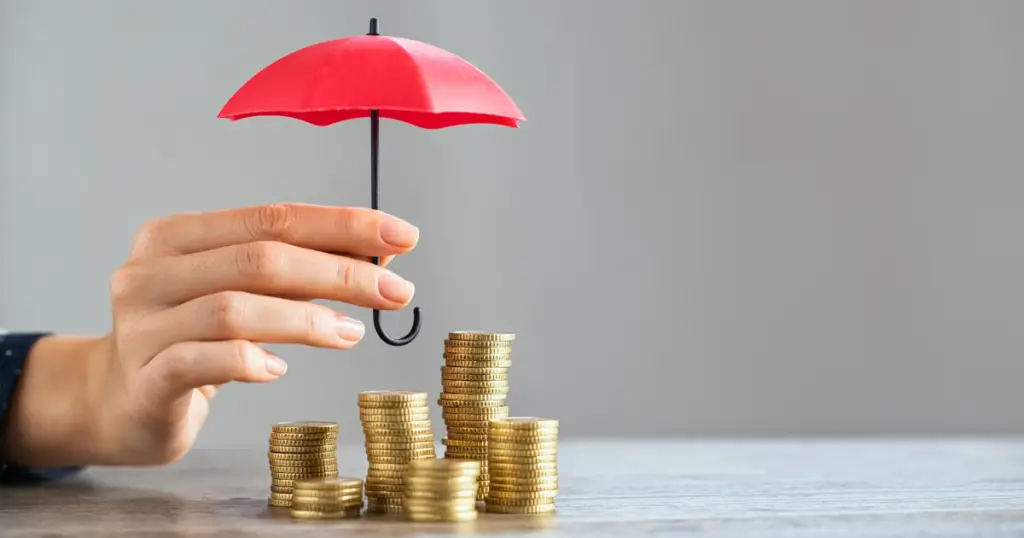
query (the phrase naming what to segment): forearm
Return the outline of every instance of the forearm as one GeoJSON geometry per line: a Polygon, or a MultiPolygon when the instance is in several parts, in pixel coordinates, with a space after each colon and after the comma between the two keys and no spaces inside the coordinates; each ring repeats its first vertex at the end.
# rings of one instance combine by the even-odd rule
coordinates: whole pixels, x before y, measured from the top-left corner
{"type": "Polygon", "coordinates": [[[0,449],[5,460],[33,468],[49,468],[88,465],[94,462],[97,443],[96,396],[103,371],[98,363],[100,339],[74,336],[50,336],[41,339],[34,345],[26,360],[0,435],[0,449]]]}

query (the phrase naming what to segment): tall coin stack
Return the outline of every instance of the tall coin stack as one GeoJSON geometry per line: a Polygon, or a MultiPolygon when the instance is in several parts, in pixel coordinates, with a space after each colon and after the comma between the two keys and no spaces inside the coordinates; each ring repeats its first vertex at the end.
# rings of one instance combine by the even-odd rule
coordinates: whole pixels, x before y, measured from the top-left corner
{"type": "Polygon", "coordinates": [[[403,498],[403,508],[411,521],[471,521],[477,519],[476,500],[480,470],[480,462],[471,460],[435,459],[410,462],[405,478],[405,490],[403,498]]]}
{"type": "Polygon", "coordinates": [[[445,458],[475,460],[480,462],[481,467],[477,500],[483,500],[487,494],[489,477],[487,462],[488,423],[491,419],[508,417],[507,395],[509,391],[508,372],[511,362],[511,345],[516,335],[508,333],[494,333],[471,331],[450,332],[445,342],[445,366],[441,366],[443,391],[438,402],[443,408],[442,414],[447,430],[447,437],[441,440],[446,447],[445,458]]]}
{"type": "Polygon", "coordinates": [[[514,417],[492,421],[489,426],[489,450],[490,488],[485,500],[487,512],[513,514],[544,514],[553,512],[558,489],[557,456],[558,420],[530,417],[514,417]]]}
{"type": "Polygon", "coordinates": [[[361,420],[365,436],[365,444],[369,467],[365,485],[368,512],[401,512],[405,472],[410,461],[436,458],[434,438],[429,417],[428,397],[426,392],[394,391],[361,391],[358,400],[361,420]]]}
{"type": "Polygon", "coordinates": [[[290,515],[295,518],[302,519],[335,519],[359,517],[363,501],[363,480],[356,478],[350,478],[338,477],[295,481],[290,510],[290,515]]]}
{"type": "Polygon", "coordinates": [[[278,423],[274,425],[270,434],[268,455],[272,482],[268,505],[279,507],[290,507],[295,481],[306,479],[336,477],[338,472],[336,452],[338,432],[338,424],[333,422],[306,421],[278,423]]]}

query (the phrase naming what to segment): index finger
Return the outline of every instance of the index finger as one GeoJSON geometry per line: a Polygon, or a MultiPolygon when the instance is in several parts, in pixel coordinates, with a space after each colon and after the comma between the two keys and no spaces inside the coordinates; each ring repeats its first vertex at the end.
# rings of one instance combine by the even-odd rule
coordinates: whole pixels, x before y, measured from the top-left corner
{"type": "Polygon", "coordinates": [[[411,251],[418,241],[419,232],[416,227],[399,218],[373,209],[358,207],[341,207],[288,203],[248,207],[208,212],[184,213],[148,222],[139,230],[132,248],[132,259],[188,254],[256,241],[273,240],[319,251],[369,257],[386,257],[411,251]]]}

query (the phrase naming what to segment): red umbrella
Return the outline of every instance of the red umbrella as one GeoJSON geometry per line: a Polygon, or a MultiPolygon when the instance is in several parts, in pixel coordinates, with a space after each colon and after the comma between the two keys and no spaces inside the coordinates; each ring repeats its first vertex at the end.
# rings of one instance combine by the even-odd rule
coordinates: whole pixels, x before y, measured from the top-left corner
{"type": "MultiPolygon", "coordinates": [[[[467,61],[440,48],[414,40],[379,35],[377,18],[372,18],[369,34],[341,38],[312,45],[288,54],[261,70],[237,90],[218,115],[233,121],[256,116],[282,116],[296,119],[318,126],[326,126],[349,119],[370,117],[371,143],[371,208],[378,209],[378,172],[379,118],[389,118],[427,129],[435,129],[468,124],[492,124],[516,128],[524,117],[511,99],[493,80],[467,61]]],[[[413,326],[406,336],[396,339],[386,334],[380,323],[380,310],[373,310],[374,325],[379,338],[393,346],[407,345],[418,335],[420,328],[420,307],[413,307],[413,326]]],[[[375,256],[372,263],[380,264],[375,256]]]]}

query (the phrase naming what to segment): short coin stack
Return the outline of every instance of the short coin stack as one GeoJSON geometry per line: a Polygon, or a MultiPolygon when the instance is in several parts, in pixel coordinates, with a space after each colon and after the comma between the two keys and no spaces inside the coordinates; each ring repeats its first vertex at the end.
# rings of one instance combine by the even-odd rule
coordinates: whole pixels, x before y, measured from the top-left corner
{"type": "Polygon", "coordinates": [[[268,456],[272,481],[271,492],[268,502],[269,506],[288,507],[291,503],[295,481],[306,479],[336,477],[338,472],[336,452],[338,432],[338,424],[334,422],[300,421],[274,424],[270,435],[268,456]]]}
{"type": "Polygon", "coordinates": [[[428,397],[426,392],[396,391],[361,391],[359,398],[360,417],[365,435],[365,446],[369,467],[365,485],[368,512],[401,512],[405,472],[410,461],[436,458],[434,438],[429,417],[428,397]]]}
{"type": "Polygon", "coordinates": [[[291,517],[303,519],[335,519],[359,517],[361,511],[363,499],[363,483],[361,479],[340,477],[318,479],[300,480],[295,482],[293,489],[290,511],[291,517]]]}
{"type": "Polygon", "coordinates": [[[558,420],[530,417],[513,417],[492,421],[489,426],[489,450],[490,488],[485,500],[487,512],[513,514],[544,514],[554,512],[558,488],[557,467],[558,420]]]}
{"type": "Polygon", "coordinates": [[[507,395],[509,391],[508,372],[511,362],[511,345],[516,335],[508,333],[494,333],[471,331],[451,331],[445,341],[445,366],[441,366],[443,391],[438,402],[443,408],[443,418],[446,424],[447,436],[441,441],[446,447],[445,458],[477,460],[481,465],[479,481],[478,500],[483,500],[487,493],[489,474],[487,459],[488,422],[492,419],[508,417],[507,395]]]}
{"type": "Polygon", "coordinates": [[[435,459],[410,462],[405,478],[405,489],[403,499],[403,506],[408,518],[414,521],[471,521],[477,519],[476,501],[481,462],[470,460],[435,459]]]}

